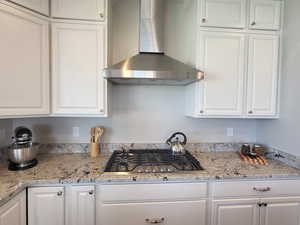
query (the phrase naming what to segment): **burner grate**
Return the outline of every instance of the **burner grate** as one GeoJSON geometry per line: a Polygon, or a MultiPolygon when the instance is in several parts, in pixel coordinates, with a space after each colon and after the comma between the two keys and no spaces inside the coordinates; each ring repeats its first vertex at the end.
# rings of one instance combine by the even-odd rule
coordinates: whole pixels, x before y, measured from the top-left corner
{"type": "Polygon", "coordinates": [[[183,155],[173,155],[170,150],[162,150],[159,149],[155,150],[139,150],[119,151],[115,151],[106,165],[105,172],[165,172],[188,171],[192,171],[203,170],[199,162],[188,152],[183,155]]]}

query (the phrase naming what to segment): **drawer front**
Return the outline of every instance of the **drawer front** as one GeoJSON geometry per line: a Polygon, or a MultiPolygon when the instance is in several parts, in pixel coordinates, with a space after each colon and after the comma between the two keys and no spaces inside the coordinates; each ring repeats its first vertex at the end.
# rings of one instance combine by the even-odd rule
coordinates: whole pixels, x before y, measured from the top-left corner
{"type": "Polygon", "coordinates": [[[139,203],[117,204],[103,204],[97,211],[97,225],[131,225],[135,224],[142,225],[156,224],[171,225],[205,225],[205,215],[206,203],[205,199],[200,201],[173,202],[161,203],[160,202],[154,203],[139,203]]]}
{"type": "Polygon", "coordinates": [[[207,196],[207,183],[174,183],[172,184],[143,184],[109,185],[102,185],[98,186],[97,193],[102,202],[120,202],[143,201],[148,201],[155,200],[153,201],[162,200],[196,200],[207,196]]]}
{"type": "Polygon", "coordinates": [[[284,195],[300,195],[300,180],[281,180],[279,181],[249,181],[227,182],[217,182],[213,184],[213,188],[212,192],[214,197],[225,197],[256,196],[261,196],[284,195]]]}

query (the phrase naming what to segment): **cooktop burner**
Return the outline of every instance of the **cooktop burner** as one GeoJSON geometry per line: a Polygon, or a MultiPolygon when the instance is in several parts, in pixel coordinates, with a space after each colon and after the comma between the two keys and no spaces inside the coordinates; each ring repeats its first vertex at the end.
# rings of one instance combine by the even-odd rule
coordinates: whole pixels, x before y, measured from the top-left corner
{"type": "Polygon", "coordinates": [[[203,170],[200,164],[190,153],[186,151],[185,155],[173,155],[171,150],[156,149],[158,150],[139,150],[119,151],[115,151],[112,155],[105,168],[105,172],[123,172],[146,173],[169,173],[183,171],[194,171],[203,170]]]}

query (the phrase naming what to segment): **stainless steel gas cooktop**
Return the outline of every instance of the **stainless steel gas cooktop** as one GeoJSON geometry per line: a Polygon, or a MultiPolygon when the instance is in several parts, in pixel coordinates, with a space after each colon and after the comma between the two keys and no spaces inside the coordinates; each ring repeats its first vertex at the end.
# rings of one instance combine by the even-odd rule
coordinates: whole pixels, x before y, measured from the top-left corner
{"type": "Polygon", "coordinates": [[[182,155],[175,155],[169,150],[158,149],[156,150],[139,150],[119,151],[115,151],[112,155],[105,168],[105,172],[121,172],[144,173],[170,173],[186,171],[198,171],[203,169],[198,161],[187,151],[182,155]]]}

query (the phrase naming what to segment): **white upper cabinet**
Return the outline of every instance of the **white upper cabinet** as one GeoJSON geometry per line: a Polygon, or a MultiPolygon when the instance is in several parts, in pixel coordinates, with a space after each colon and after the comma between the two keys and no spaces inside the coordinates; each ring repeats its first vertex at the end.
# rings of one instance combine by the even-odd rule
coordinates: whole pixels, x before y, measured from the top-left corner
{"type": "Polygon", "coordinates": [[[245,39],[243,34],[224,33],[212,32],[201,32],[200,39],[200,46],[199,69],[205,72],[205,80],[199,82],[200,87],[199,88],[200,94],[198,113],[204,116],[217,116],[222,115],[233,116],[242,114],[243,100],[244,67],[245,55],[245,39]]]}
{"type": "Polygon", "coordinates": [[[49,15],[49,1],[51,0],[10,0],[13,2],[23,6],[30,9],[41,13],[47,15],[49,15]]]}
{"type": "Polygon", "coordinates": [[[259,208],[257,204],[259,201],[259,199],[238,199],[236,200],[217,200],[213,201],[212,220],[212,224],[217,225],[259,225],[259,208]]]}
{"type": "Polygon", "coordinates": [[[0,207],[0,225],[26,225],[26,191],[24,191],[18,195],[8,202],[3,206],[0,207]]]}
{"type": "Polygon", "coordinates": [[[248,116],[276,116],[277,103],[278,69],[279,59],[278,61],[279,41],[279,37],[270,35],[250,35],[249,40],[249,57],[248,71],[247,106],[247,110],[248,116]]]}
{"type": "Polygon", "coordinates": [[[65,225],[65,199],[64,195],[65,195],[63,187],[43,187],[39,188],[28,188],[28,225],[65,225]]]}
{"type": "Polygon", "coordinates": [[[250,3],[250,16],[249,25],[250,29],[272,30],[278,30],[280,29],[281,19],[281,4],[282,4],[280,0],[274,1],[276,0],[251,0],[250,3]]]}
{"type": "Polygon", "coordinates": [[[75,187],[71,187],[71,198],[70,207],[67,208],[67,210],[70,210],[69,219],[70,222],[69,225],[95,225],[95,187],[93,186],[77,186],[79,187],[73,186],[75,187]]]}
{"type": "Polygon", "coordinates": [[[33,16],[32,14],[26,13],[0,3],[0,35],[1,39],[0,44],[0,60],[1,64],[0,71],[0,116],[6,117],[13,116],[40,115],[49,114],[49,26],[48,21],[41,16],[33,16]]]}
{"type": "Polygon", "coordinates": [[[53,23],[52,26],[52,110],[55,115],[75,116],[80,115],[104,116],[107,114],[106,99],[107,83],[101,74],[106,64],[106,31],[105,26],[98,23],[53,23]]]}
{"type": "Polygon", "coordinates": [[[201,0],[201,7],[200,5],[201,15],[200,22],[202,26],[214,27],[235,28],[245,28],[246,24],[246,0],[201,0]]]}
{"type": "Polygon", "coordinates": [[[105,20],[106,12],[106,0],[52,0],[51,3],[51,13],[52,17],[59,18],[67,18],[74,19],[91,20],[103,21],[105,20]]]}

